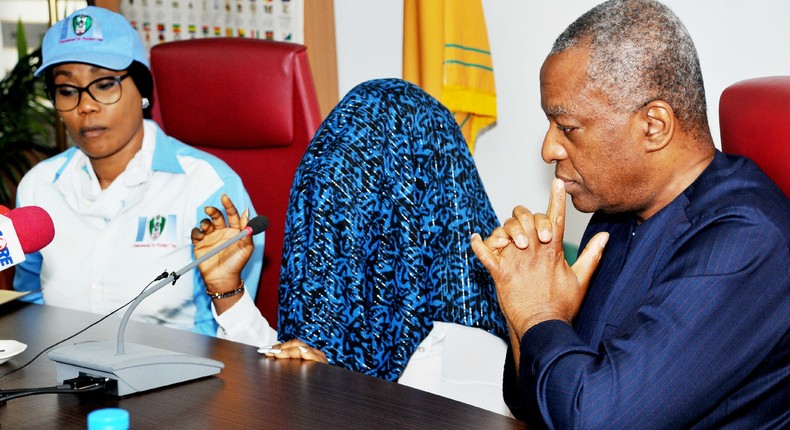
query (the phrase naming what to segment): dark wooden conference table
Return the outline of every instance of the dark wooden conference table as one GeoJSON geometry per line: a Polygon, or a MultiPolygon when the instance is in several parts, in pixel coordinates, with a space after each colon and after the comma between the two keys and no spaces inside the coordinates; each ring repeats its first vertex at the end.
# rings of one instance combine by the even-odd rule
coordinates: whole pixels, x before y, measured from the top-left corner
{"type": "MultiPolygon", "coordinates": [[[[121,398],[92,394],[43,394],[12,399],[0,405],[0,429],[86,429],[88,412],[105,407],[119,407],[130,411],[131,429],[234,429],[238,428],[317,429],[527,429],[524,423],[486,410],[391,382],[328,365],[296,360],[278,360],[261,356],[254,347],[188,332],[130,321],[125,336],[127,341],[223,361],[225,368],[217,375],[131,395],[121,398]]],[[[0,305],[0,339],[12,339],[27,344],[27,349],[0,366],[0,375],[23,365],[47,347],[75,333],[99,319],[100,315],[14,301],[0,305]]],[[[57,386],[55,365],[44,353],[27,367],[0,379],[0,390],[57,386]]],[[[115,340],[119,318],[112,317],[59,346],[82,341],[115,340]]]]}

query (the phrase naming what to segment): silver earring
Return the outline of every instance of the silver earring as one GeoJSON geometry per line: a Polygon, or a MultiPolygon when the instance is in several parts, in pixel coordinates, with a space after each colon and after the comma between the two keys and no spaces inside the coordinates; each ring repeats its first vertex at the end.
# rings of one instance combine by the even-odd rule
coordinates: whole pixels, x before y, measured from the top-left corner
{"type": "Polygon", "coordinates": [[[150,103],[149,99],[145,98],[142,98],[142,109],[147,109],[149,106],[150,108],[150,103]]]}

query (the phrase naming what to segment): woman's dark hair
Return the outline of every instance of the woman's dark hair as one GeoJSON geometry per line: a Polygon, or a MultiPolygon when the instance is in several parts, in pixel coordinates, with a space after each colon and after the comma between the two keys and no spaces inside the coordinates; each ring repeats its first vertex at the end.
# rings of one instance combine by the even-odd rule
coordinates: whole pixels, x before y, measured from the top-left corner
{"type": "Polygon", "coordinates": [[[151,119],[151,111],[154,101],[153,97],[154,87],[153,78],[149,68],[137,61],[133,61],[127,69],[137,88],[142,97],[149,99],[149,106],[143,110],[144,118],[151,119]]]}

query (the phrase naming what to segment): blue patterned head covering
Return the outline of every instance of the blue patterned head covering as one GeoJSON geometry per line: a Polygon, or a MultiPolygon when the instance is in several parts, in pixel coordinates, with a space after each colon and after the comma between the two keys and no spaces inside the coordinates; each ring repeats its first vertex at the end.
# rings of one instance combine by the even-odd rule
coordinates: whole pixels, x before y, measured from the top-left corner
{"type": "Polygon", "coordinates": [[[497,302],[493,280],[469,247],[471,234],[476,231],[485,237],[499,225],[462,134],[449,110],[418,87],[399,79],[366,81],[349,92],[320,126],[297,170],[290,195],[280,287],[279,333],[282,341],[297,337],[325,352],[331,363],[389,380],[397,380],[413,352],[430,331],[434,320],[481,328],[505,339],[507,328],[497,302]]]}

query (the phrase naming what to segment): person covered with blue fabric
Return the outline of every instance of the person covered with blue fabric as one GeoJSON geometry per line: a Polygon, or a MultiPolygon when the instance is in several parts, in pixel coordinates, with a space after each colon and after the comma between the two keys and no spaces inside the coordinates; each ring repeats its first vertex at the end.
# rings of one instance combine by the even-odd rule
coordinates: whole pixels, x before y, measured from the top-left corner
{"type": "Polygon", "coordinates": [[[380,79],[362,83],[350,91],[321,124],[296,172],[289,203],[280,290],[279,337],[284,343],[275,347],[282,351],[268,355],[283,357],[317,357],[298,350],[295,346],[318,348],[329,363],[459,400],[508,415],[501,394],[501,370],[506,352],[506,324],[497,304],[493,280],[471,251],[467,238],[475,231],[491,231],[499,225],[464,139],[450,111],[417,86],[399,79],[380,79]]]}
{"type": "Polygon", "coordinates": [[[498,297],[509,326],[511,350],[505,369],[505,397],[514,415],[540,428],[788,428],[790,417],[790,201],[752,161],[716,150],[708,128],[703,81],[696,50],[686,29],[671,9],[653,0],[612,0],[594,7],[569,26],[556,40],[540,71],[541,105],[550,123],[541,148],[544,161],[555,164],[555,178],[546,215],[516,206],[512,217],[485,240],[474,234],[471,247],[495,279],[498,297]],[[578,210],[594,213],[583,237],[578,261],[570,268],[562,258],[566,192],[578,210]]]}
{"type": "MultiPolygon", "coordinates": [[[[92,5],[74,12],[47,30],[42,47],[43,62],[35,74],[44,76],[50,97],[75,146],[38,164],[20,181],[16,206],[40,205],[53,219],[56,233],[52,243],[17,267],[13,288],[22,291],[35,291],[25,298],[35,302],[104,314],[114,311],[135,297],[160,274],[181,269],[193,260],[193,253],[200,257],[228,238],[235,236],[255,213],[241,180],[223,161],[169,137],[154,122],[143,118],[152,101],[153,83],[146,51],[135,30],[123,16],[92,5]],[[244,210],[240,214],[234,203],[244,210]]],[[[263,235],[257,235],[228,248],[143,301],[133,315],[134,319],[226,338],[256,345],[271,343],[276,335],[253,303],[262,265],[263,235]]]]}

